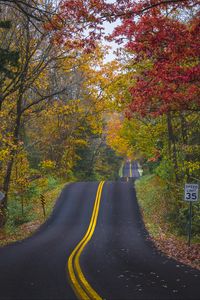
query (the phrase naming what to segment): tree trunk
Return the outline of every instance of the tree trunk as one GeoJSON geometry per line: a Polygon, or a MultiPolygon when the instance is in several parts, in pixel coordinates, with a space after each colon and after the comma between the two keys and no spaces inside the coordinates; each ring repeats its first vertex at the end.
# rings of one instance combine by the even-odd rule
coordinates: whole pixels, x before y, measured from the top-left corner
{"type": "Polygon", "coordinates": [[[169,141],[169,149],[170,155],[172,158],[173,163],[174,167],[175,175],[176,182],[177,182],[179,178],[178,175],[178,170],[177,155],[176,142],[174,133],[173,129],[171,113],[169,112],[168,111],[167,118],[168,135],[169,141]]]}
{"type": "MultiPolygon", "coordinates": [[[[188,140],[187,127],[187,123],[185,118],[182,112],[180,112],[181,129],[182,139],[183,145],[186,146],[188,145],[188,140]]],[[[186,171],[187,181],[189,181],[190,177],[189,170],[186,166],[186,171]]],[[[185,161],[187,162],[188,160],[187,153],[185,156],[184,154],[185,161]]],[[[183,151],[185,151],[184,149],[183,151]]]]}
{"type": "MultiPolygon", "coordinates": [[[[8,162],[5,176],[3,186],[3,190],[5,194],[5,197],[2,203],[2,219],[1,224],[5,224],[6,220],[7,208],[8,195],[10,186],[11,178],[13,167],[15,156],[17,152],[17,149],[15,148],[11,150],[10,155],[10,159],[8,162]]],[[[17,114],[15,128],[13,136],[14,145],[17,147],[19,137],[21,122],[21,109],[23,93],[21,92],[20,91],[17,102],[17,114]]]]}

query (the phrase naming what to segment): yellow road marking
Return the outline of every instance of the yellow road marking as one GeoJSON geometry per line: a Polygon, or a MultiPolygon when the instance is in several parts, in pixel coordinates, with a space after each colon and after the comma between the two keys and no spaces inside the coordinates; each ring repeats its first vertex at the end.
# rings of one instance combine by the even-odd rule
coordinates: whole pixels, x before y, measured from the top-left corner
{"type": "Polygon", "coordinates": [[[132,175],[132,167],[131,169],[132,166],[131,161],[129,166],[130,168],[130,177],[134,177],[132,175]]]}
{"type": "Polygon", "coordinates": [[[95,229],[97,221],[99,209],[101,197],[101,196],[104,183],[102,180],[99,185],[97,190],[95,202],[92,215],[88,229],[85,235],[75,248],[71,254],[68,260],[68,272],[71,284],[72,287],[78,299],[85,300],[102,300],[102,299],[97,293],[90,285],[84,275],[81,269],[80,264],[80,257],[82,252],[86,245],[90,240],[91,239],[95,229]]]}

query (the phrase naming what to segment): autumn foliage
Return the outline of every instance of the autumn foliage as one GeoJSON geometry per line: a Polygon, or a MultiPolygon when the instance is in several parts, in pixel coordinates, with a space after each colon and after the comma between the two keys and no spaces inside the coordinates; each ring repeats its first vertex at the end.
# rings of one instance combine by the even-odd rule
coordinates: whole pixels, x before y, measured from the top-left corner
{"type": "Polygon", "coordinates": [[[130,20],[124,20],[122,25],[115,30],[114,36],[124,36],[128,41],[125,48],[133,55],[135,65],[145,61],[147,64],[140,73],[133,76],[137,82],[130,90],[133,100],[129,107],[130,112],[138,112],[144,115],[148,114],[157,115],[172,111],[196,110],[200,106],[199,97],[200,92],[198,83],[200,74],[199,53],[200,45],[199,30],[199,16],[197,15],[186,23],[171,17],[163,15],[157,8],[142,16],[138,21],[130,20]]]}
{"type": "Polygon", "coordinates": [[[198,1],[140,1],[120,0],[109,3],[103,0],[99,1],[89,0],[85,1],[81,0],[75,0],[71,1],[61,1],[58,15],[53,19],[51,23],[46,24],[47,28],[55,31],[54,37],[58,43],[63,43],[70,49],[75,47],[87,51],[91,51],[96,45],[97,41],[103,37],[104,33],[104,21],[111,22],[118,19],[121,19],[121,25],[116,28],[109,39],[114,39],[120,43],[123,42],[124,47],[133,57],[134,65],[146,62],[146,66],[140,72],[133,75],[133,80],[136,82],[130,90],[133,100],[130,104],[127,114],[130,116],[132,112],[137,112],[143,115],[148,114],[157,115],[172,111],[197,110],[199,104],[199,87],[198,82],[200,73],[199,66],[199,50],[200,46],[199,33],[199,22],[198,1]],[[192,12],[189,16],[188,11],[192,12]]]}
{"type": "MultiPolygon", "coordinates": [[[[199,4],[197,0],[144,0],[140,1],[126,0],[107,1],[103,0],[77,0],[47,1],[24,1],[20,6],[16,6],[16,1],[10,1],[12,5],[8,7],[7,1],[1,1],[1,10],[7,12],[7,19],[11,21],[12,27],[5,29],[0,26],[1,49],[6,55],[0,63],[0,163],[0,186],[6,195],[6,199],[3,204],[4,214],[9,204],[9,195],[28,193],[31,187],[31,182],[38,176],[46,177],[49,175],[67,180],[78,180],[114,178],[121,159],[127,157],[140,160],[146,170],[156,173],[162,179],[169,190],[173,190],[172,185],[178,184],[180,191],[185,181],[199,178],[200,162],[199,150],[200,66],[200,23],[199,4]],[[119,44],[115,61],[105,63],[104,58],[108,48],[103,44],[105,39],[119,44]],[[117,25],[111,35],[107,36],[105,26],[117,21],[117,25]],[[11,54],[16,54],[13,65],[11,54]],[[10,77],[4,70],[9,70],[10,77]]],[[[184,215],[184,208],[179,201],[174,210],[178,209],[184,215]]]]}

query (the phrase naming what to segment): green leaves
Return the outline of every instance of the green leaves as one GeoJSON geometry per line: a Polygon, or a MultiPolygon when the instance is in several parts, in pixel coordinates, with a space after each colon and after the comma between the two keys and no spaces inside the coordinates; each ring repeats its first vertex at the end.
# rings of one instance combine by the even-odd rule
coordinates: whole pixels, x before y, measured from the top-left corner
{"type": "Polygon", "coordinates": [[[12,25],[11,21],[9,20],[3,20],[5,21],[1,20],[0,21],[0,28],[6,29],[10,29],[12,25]]]}

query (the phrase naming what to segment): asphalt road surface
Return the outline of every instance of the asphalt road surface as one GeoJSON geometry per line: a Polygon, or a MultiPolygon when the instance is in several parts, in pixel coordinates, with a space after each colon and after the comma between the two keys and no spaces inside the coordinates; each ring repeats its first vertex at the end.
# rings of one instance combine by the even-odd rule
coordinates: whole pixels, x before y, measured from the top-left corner
{"type": "Polygon", "coordinates": [[[138,170],[138,166],[136,161],[132,162],[131,161],[127,161],[124,165],[123,167],[122,174],[123,178],[131,178],[138,179],[140,176],[138,170]]]}
{"type": "Polygon", "coordinates": [[[119,182],[91,182],[73,183],[65,187],[58,200],[52,215],[46,223],[30,238],[6,247],[0,248],[0,299],[55,299],[75,299],[79,298],[86,299],[117,299],[122,300],[133,299],[200,299],[200,272],[166,257],[157,251],[149,239],[141,218],[136,198],[135,191],[131,182],[119,182]]]}

